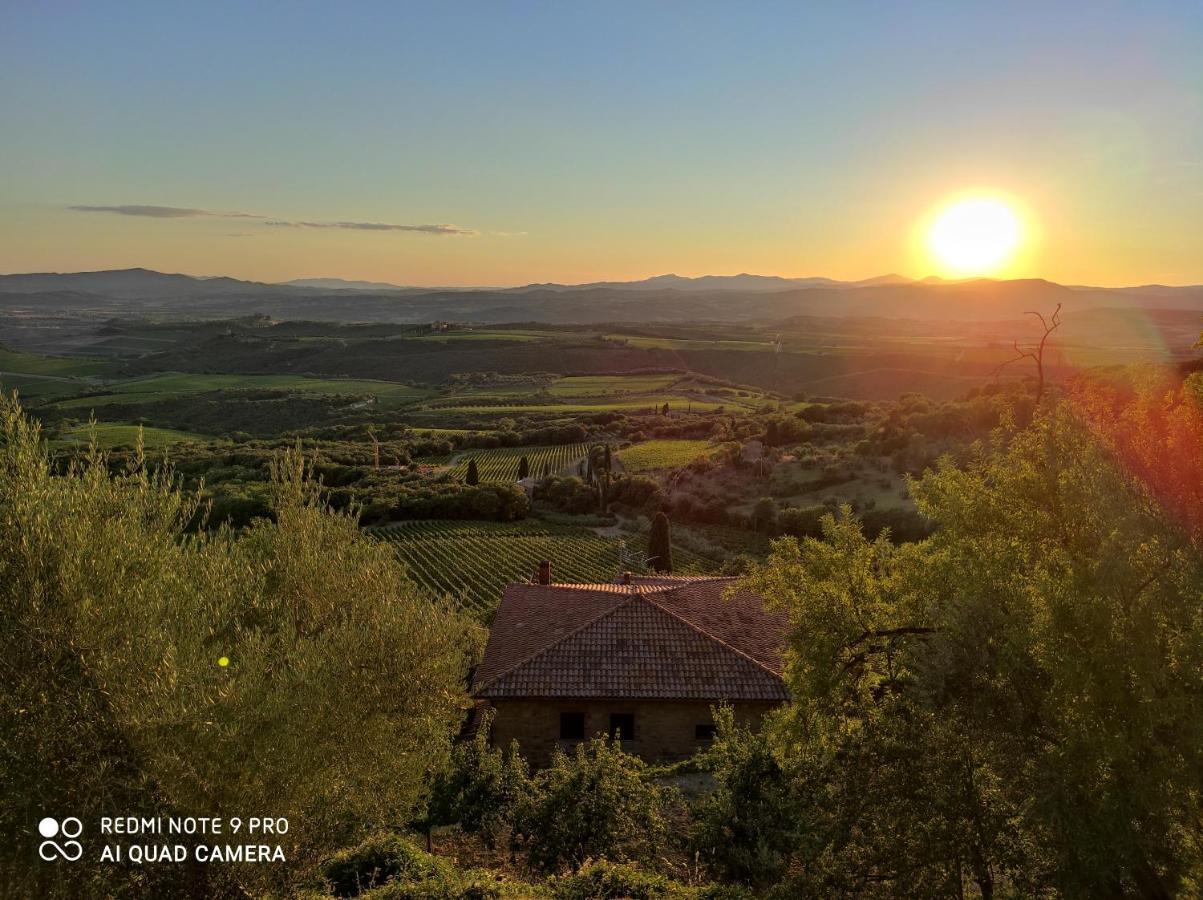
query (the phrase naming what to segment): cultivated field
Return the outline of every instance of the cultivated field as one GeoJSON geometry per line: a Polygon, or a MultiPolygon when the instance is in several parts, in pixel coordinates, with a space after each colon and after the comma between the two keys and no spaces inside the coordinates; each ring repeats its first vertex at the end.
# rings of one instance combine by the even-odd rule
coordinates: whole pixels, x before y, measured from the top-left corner
{"type": "Polygon", "coordinates": [[[558,474],[583,459],[588,454],[589,444],[579,443],[570,445],[521,447],[474,450],[466,451],[455,457],[455,465],[451,471],[452,477],[462,480],[466,475],[470,459],[476,459],[479,478],[483,482],[513,482],[517,480],[517,471],[520,460],[524,456],[528,459],[531,476],[542,477],[546,466],[549,474],[558,474]]]}
{"type": "Polygon", "coordinates": [[[118,382],[106,386],[107,394],[66,401],[59,405],[64,408],[78,408],[170,398],[191,393],[220,390],[266,389],[329,394],[373,395],[382,408],[398,407],[428,397],[430,392],[403,384],[374,380],[352,379],[322,379],[288,375],[197,374],[168,373],[118,382]]]}
{"type": "MultiPolygon", "coordinates": [[[[624,545],[632,557],[639,557],[646,549],[646,539],[632,535],[625,543],[619,539],[602,537],[586,528],[537,522],[501,523],[445,521],[421,521],[383,527],[372,531],[375,536],[393,543],[415,581],[427,591],[450,596],[466,608],[485,618],[491,615],[506,584],[531,580],[541,560],[551,560],[555,582],[612,582],[626,565],[621,559],[624,545]]],[[[674,547],[674,560],[678,571],[696,574],[709,571],[709,561],[674,547]]]]}
{"type": "Polygon", "coordinates": [[[632,473],[651,471],[682,466],[715,451],[716,445],[709,441],[701,440],[666,440],[653,440],[637,444],[619,451],[615,455],[625,471],[632,473]]]}

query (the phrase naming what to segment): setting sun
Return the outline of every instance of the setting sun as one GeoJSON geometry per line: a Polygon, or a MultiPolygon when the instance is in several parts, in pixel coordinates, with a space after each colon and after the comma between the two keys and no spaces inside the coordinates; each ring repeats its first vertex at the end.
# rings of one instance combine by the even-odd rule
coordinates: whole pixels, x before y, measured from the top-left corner
{"type": "Polygon", "coordinates": [[[945,274],[960,276],[990,275],[998,272],[1011,261],[1023,240],[1024,229],[1020,217],[1008,203],[995,197],[971,197],[956,200],[938,213],[927,232],[927,248],[945,274]]]}

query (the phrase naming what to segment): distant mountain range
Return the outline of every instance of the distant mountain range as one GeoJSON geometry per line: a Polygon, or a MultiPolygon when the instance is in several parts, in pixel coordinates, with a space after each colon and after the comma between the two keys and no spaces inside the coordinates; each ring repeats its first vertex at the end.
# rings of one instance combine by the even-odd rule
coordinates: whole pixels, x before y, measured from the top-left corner
{"type": "Polygon", "coordinates": [[[277,283],[286,286],[332,290],[351,290],[390,291],[407,290],[408,288],[393,283],[349,280],[337,278],[312,278],[308,279],[298,279],[277,283]]]}
{"type": "Polygon", "coordinates": [[[632,282],[600,282],[580,285],[538,284],[506,288],[415,288],[383,283],[318,278],[271,284],[221,277],[202,278],[137,269],[91,272],[0,275],[0,310],[48,314],[57,310],[106,314],[146,313],[215,316],[265,314],[276,318],[410,322],[445,320],[490,323],[526,321],[556,323],[735,321],[771,322],[798,316],[868,316],[892,318],[994,321],[1019,317],[1028,309],[1049,310],[1060,302],[1066,311],[1112,308],[1203,312],[1203,286],[1152,285],[1118,288],[1061,285],[1040,279],[944,281],[939,279],[910,280],[894,274],[859,281],[750,275],[686,277],[670,274],[632,282]]]}
{"type": "Polygon", "coordinates": [[[668,274],[636,281],[620,282],[598,282],[575,285],[566,285],[553,283],[535,284],[513,289],[520,291],[535,289],[558,290],[562,291],[604,289],[627,290],[742,291],[778,291],[809,287],[856,287],[886,284],[912,283],[912,280],[896,274],[891,274],[858,281],[843,281],[822,277],[789,278],[777,276],[765,276],[742,273],[734,276],[710,276],[690,277],[668,274]]]}

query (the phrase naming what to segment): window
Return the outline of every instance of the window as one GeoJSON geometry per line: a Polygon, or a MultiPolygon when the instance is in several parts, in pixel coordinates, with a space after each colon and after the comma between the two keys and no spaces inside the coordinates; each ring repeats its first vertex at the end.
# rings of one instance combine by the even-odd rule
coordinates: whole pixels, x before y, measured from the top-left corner
{"type": "Polygon", "coordinates": [[[634,723],[634,715],[629,713],[612,713],[610,716],[610,726],[609,733],[612,738],[626,741],[633,740],[635,736],[634,723]]]}
{"type": "Polygon", "coordinates": [[[584,713],[576,712],[561,712],[560,717],[560,740],[580,740],[584,738],[585,730],[585,718],[584,713]]]}
{"type": "Polygon", "coordinates": [[[695,726],[695,739],[699,741],[709,741],[713,740],[716,734],[716,726],[713,724],[699,724],[695,726]]]}

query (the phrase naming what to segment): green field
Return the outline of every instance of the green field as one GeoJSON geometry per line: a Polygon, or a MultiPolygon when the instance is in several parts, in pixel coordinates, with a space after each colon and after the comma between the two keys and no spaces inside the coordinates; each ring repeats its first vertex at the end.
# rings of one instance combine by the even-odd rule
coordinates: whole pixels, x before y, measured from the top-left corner
{"type": "MultiPolygon", "coordinates": [[[[371,532],[377,537],[392,542],[416,582],[427,591],[450,596],[466,608],[486,618],[494,611],[506,583],[530,581],[542,559],[551,560],[555,582],[613,582],[623,568],[630,566],[621,559],[624,545],[634,558],[646,550],[646,538],[633,535],[625,541],[600,536],[589,529],[538,522],[500,523],[444,521],[422,521],[382,527],[371,532]]],[[[674,558],[678,571],[697,574],[712,570],[708,560],[674,547],[674,558]]]]}
{"type": "Polygon", "coordinates": [[[383,408],[399,407],[428,397],[431,392],[402,384],[376,380],[322,379],[290,375],[252,375],[167,373],[119,382],[107,386],[108,394],[61,402],[62,408],[77,408],[169,398],[191,393],[217,390],[266,389],[333,394],[372,394],[383,408]]]}
{"type": "Polygon", "coordinates": [[[466,476],[469,461],[475,458],[481,482],[512,482],[517,480],[517,470],[520,459],[524,456],[529,460],[531,476],[541,477],[546,465],[550,474],[557,474],[587,456],[589,444],[580,443],[568,445],[502,448],[465,451],[459,455],[451,473],[454,478],[461,480],[466,476]]]}
{"type": "Polygon", "coordinates": [[[114,368],[111,363],[81,357],[61,357],[43,356],[20,352],[0,347],[0,376],[10,373],[45,375],[73,378],[100,377],[109,373],[114,368]]]}
{"type": "Polygon", "coordinates": [[[627,472],[636,473],[683,466],[714,451],[716,446],[708,440],[651,440],[618,451],[615,456],[627,472]]]}
{"type": "MultiPolygon", "coordinates": [[[[98,423],[94,426],[82,425],[72,429],[61,436],[58,443],[90,443],[94,434],[98,445],[105,449],[117,446],[135,446],[138,438],[139,426],[126,424],[102,424],[98,423]]],[[[144,446],[148,448],[159,448],[175,443],[186,441],[204,442],[214,440],[206,435],[164,428],[141,427],[144,446]]]]}
{"type": "Polygon", "coordinates": [[[486,415],[518,415],[535,413],[584,414],[602,412],[658,411],[667,403],[671,411],[682,412],[691,410],[695,412],[711,411],[728,404],[707,400],[697,400],[685,397],[664,395],[649,395],[642,397],[631,397],[613,401],[600,399],[596,402],[592,402],[536,403],[527,404],[505,403],[496,404],[468,403],[461,405],[441,405],[422,408],[414,411],[426,415],[457,415],[461,414],[486,415]]]}
{"type": "Polygon", "coordinates": [[[562,340],[579,338],[579,336],[570,332],[506,329],[483,329],[475,330],[436,332],[416,337],[403,337],[404,340],[419,340],[427,342],[472,341],[508,341],[527,342],[543,340],[562,340]]]}
{"type": "Polygon", "coordinates": [[[549,394],[560,397],[610,396],[615,394],[663,392],[682,379],[680,374],[656,374],[651,375],[599,376],[566,376],[555,381],[548,389],[549,394]]]}
{"type": "Polygon", "coordinates": [[[624,342],[627,346],[644,349],[712,350],[733,350],[766,352],[772,350],[774,345],[771,341],[727,340],[657,337],[616,334],[608,334],[607,339],[624,342]]]}
{"type": "Polygon", "coordinates": [[[84,382],[33,375],[13,374],[5,372],[0,374],[0,391],[6,394],[16,390],[20,398],[41,400],[74,395],[87,386],[84,382]]]}

